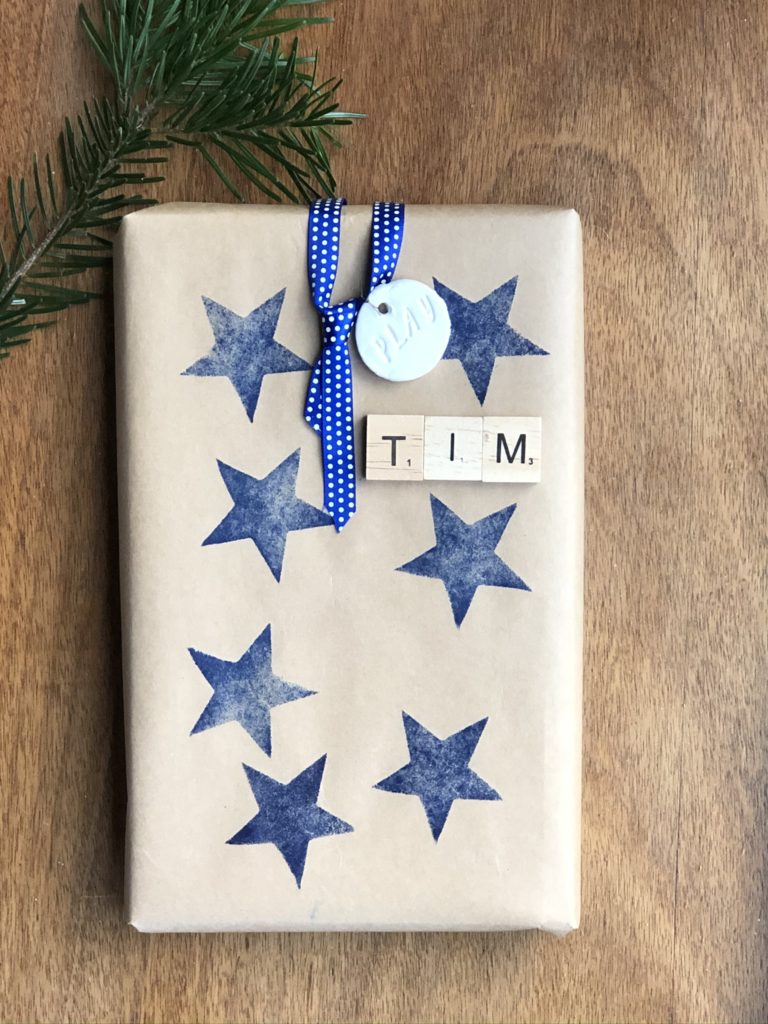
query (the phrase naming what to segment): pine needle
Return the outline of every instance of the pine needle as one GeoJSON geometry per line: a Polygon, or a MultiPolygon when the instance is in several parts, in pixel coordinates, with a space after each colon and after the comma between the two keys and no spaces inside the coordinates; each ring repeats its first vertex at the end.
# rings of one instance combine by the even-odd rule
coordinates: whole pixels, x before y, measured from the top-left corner
{"type": "Polygon", "coordinates": [[[113,96],[87,101],[73,122],[68,118],[59,137],[59,158],[34,156],[31,178],[7,179],[6,246],[0,245],[0,360],[37,331],[55,323],[55,314],[98,295],[76,283],[57,283],[109,265],[111,258],[110,232],[128,210],[155,202],[141,191],[148,184],[163,181],[162,168],[176,145],[193,147],[239,202],[248,184],[275,201],[305,201],[336,190],[326,146],[338,144],[332,130],[361,116],[341,111],[336,101],[337,80],[316,82],[314,57],[300,54],[297,39],[284,48],[281,39],[307,26],[333,20],[313,14],[319,0],[177,0],[99,0],[99,17],[94,21],[82,5],[79,14],[84,33],[111,77],[113,96]]]}

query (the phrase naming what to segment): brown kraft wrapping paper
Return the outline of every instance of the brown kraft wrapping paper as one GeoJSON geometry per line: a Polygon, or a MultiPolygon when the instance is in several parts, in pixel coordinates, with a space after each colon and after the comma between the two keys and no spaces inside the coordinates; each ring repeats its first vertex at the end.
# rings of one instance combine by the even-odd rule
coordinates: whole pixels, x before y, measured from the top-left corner
{"type": "MultiPolygon", "coordinates": [[[[115,255],[121,577],[128,770],[127,899],[129,921],[142,931],[301,930],[479,930],[540,928],[564,934],[579,922],[583,523],[583,378],[581,229],[575,212],[542,208],[408,206],[397,277],[439,281],[474,302],[516,275],[519,282],[507,322],[549,355],[498,358],[482,407],[459,360],[445,359],[418,381],[394,384],[372,375],[352,350],[359,511],[340,534],[326,526],[288,532],[279,583],[252,540],[202,545],[233,506],[219,462],[260,480],[300,448],[296,496],[318,509],[323,503],[321,443],[303,419],[308,370],[267,374],[251,421],[228,378],[183,375],[215,343],[203,296],[243,318],[285,288],[275,338],[309,365],[320,352],[320,325],[307,282],[307,211],[300,208],[177,204],[131,214],[122,223],[115,255]],[[364,421],[367,414],[542,417],[541,483],[365,481],[364,421]],[[516,502],[517,506],[495,551],[531,590],[481,585],[458,627],[442,580],[394,571],[436,545],[430,494],[469,524],[516,502]],[[269,624],[273,673],[313,694],[271,708],[271,756],[236,720],[191,733],[213,694],[189,649],[235,663],[269,624]],[[403,713],[442,740],[487,718],[468,765],[499,799],[455,799],[436,842],[419,796],[374,788],[410,761],[403,713]],[[243,765],[286,785],[325,755],[316,804],[349,828],[310,841],[300,886],[275,842],[228,844],[261,808],[243,765]]],[[[362,294],[368,274],[371,208],[350,206],[343,211],[340,263],[334,302],[362,294]]]]}

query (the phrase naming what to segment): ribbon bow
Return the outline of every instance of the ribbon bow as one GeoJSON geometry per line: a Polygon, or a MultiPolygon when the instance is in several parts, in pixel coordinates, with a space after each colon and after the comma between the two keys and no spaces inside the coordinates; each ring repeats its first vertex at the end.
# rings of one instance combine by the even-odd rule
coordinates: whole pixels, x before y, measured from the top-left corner
{"type": "MultiPolygon", "coordinates": [[[[357,297],[335,305],[330,304],[338,267],[341,213],[346,200],[339,198],[314,201],[309,210],[308,269],[313,302],[321,317],[323,348],[311,374],[305,408],[305,420],[321,436],[324,468],[324,505],[339,532],[356,511],[356,476],[353,411],[352,372],[348,340],[364,298],[357,297]]],[[[373,206],[371,246],[371,269],[368,294],[376,287],[391,280],[395,271],[402,243],[404,223],[404,208],[402,204],[377,202],[373,206]]]]}

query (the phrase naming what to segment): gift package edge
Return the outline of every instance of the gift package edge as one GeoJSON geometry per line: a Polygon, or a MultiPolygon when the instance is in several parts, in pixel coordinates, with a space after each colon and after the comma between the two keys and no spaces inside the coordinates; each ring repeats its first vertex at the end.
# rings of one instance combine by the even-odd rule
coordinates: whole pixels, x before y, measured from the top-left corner
{"type": "MultiPolygon", "coordinates": [[[[130,291],[130,258],[138,258],[144,221],[175,215],[192,215],[212,216],[253,211],[254,207],[235,207],[227,204],[174,203],[138,211],[125,217],[115,242],[114,265],[114,314],[120,594],[121,603],[127,787],[125,874],[125,904],[128,923],[141,932],[171,932],[175,929],[140,918],[132,893],[132,861],[138,809],[133,790],[133,763],[136,739],[136,723],[133,704],[134,692],[130,644],[133,583],[131,573],[133,540],[130,529],[131,477],[130,439],[127,435],[125,410],[130,402],[132,352],[127,344],[131,334],[131,312],[126,298],[130,291]]],[[[574,323],[573,334],[578,343],[577,359],[580,363],[578,404],[581,410],[581,422],[574,425],[579,435],[581,452],[581,549],[574,553],[581,566],[581,592],[578,596],[578,623],[582,649],[579,658],[579,688],[573,697],[580,709],[576,721],[577,733],[574,738],[578,751],[578,773],[574,781],[574,829],[577,840],[573,913],[569,920],[541,922],[537,929],[563,935],[578,927],[580,922],[581,780],[583,759],[581,755],[583,674],[584,517],[583,512],[584,468],[584,411],[583,266],[581,223],[576,211],[568,208],[537,206],[504,206],[505,210],[514,210],[533,215],[574,216],[578,223],[578,255],[574,286],[578,293],[577,301],[578,323],[574,323]]],[[[259,211],[267,210],[277,217],[297,215],[296,207],[260,206],[259,211]]],[[[405,928],[377,926],[371,930],[360,926],[323,929],[340,931],[359,930],[397,931],[405,928]]],[[[307,927],[275,924],[274,931],[305,931],[307,927]]],[[[473,204],[459,208],[486,212],[489,206],[473,204]]],[[[417,926],[408,930],[431,931],[456,929],[417,926]]],[[[457,206],[422,207],[447,213],[457,206]]],[[[350,213],[367,212],[369,207],[348,207],[350,213]]],[[[207,930],[201,922],[200,928],[180,927],[177,931],[207,930]]],[[[244,930],[236,926],[231,929],[215,928],[216,932],[244,930]]],[[[462,929],[473,931],[489,930],[479,927],[462,929]]],[[[506,930],[501,926],[492,930],[506,930]]]]}

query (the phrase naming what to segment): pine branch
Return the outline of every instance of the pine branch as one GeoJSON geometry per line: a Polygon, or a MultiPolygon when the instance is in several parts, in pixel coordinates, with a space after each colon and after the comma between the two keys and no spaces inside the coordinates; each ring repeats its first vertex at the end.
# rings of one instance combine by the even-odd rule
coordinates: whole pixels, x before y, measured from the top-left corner
{"type": "Polygon", "coordinates": [[[99,294],[67,280],[110,264],[111,230],[127,210],[155,202],[141,191],[146,185],[165,180],[157,171],[177,144],[194,148],[239,201],[244,198],[236,177],[275,200],[303,201],[336,190],[326,146],[337,144],[331,130],[360,116],[340,111],[335,96],[339,81],[316,82],[314,57],[300,55],[296,40],[284,52],[279,37],[332,19],[310,15],[290,16],[290,7],[312,8],[323,0],[172,0],[101,0],[98,26],[81,6],[80,17],[85,33],[111,77],[114,97],[86,103],[74,125],[67,119],[61,134],[58,159],[33,160],[31,179],[8,180],[7,252],[0,244],[0,360],[37,330],[55,322],[56,313],[99,294]]]}

